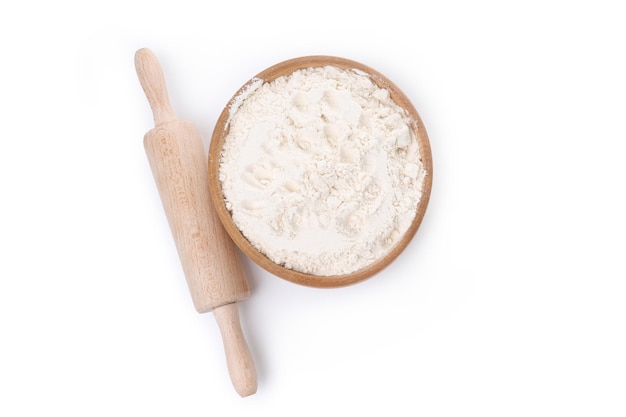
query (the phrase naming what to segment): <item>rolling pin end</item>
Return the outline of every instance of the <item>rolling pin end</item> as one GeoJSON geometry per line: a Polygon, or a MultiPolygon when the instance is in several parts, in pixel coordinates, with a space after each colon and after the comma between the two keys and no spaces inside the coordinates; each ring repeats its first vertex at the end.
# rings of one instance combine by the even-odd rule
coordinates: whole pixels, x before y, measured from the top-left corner
{"type": "Polygon", "coordinates": [[[257,375],[255,366],[252,357],[241,328],[237,304],[234,302],[215,308],[213,312],[221,332],[224,345],[228,369],[232,383],[235,389],[242,398],[256,393],[257,389],[257,375]]]}

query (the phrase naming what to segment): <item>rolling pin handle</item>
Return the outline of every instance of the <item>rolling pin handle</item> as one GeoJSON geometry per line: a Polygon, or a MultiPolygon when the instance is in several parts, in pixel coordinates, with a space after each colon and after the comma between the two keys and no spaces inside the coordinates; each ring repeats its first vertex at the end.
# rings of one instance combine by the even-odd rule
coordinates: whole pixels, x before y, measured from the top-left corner
{"type": "Polygon", "coordinates": [[[254,394],[257,389],[257,378],[256,369],[252,357],[241,328],[237,303],[234,302],[215,308],[213,312],[221,332],[224,345],[228,370],[234,387],[241,397],[245,397],[254,394]]]}
{"type": "Polygon", "coordinates": [[[161,67],[157,58],[153,52],[147,48],[141,48],[135,54],[135,65],[139,80],[147,98],[154,116],[155,127],[165,123],[177,120],[176,115],[171,106],[168,95],[164,76],[161,67]]]}

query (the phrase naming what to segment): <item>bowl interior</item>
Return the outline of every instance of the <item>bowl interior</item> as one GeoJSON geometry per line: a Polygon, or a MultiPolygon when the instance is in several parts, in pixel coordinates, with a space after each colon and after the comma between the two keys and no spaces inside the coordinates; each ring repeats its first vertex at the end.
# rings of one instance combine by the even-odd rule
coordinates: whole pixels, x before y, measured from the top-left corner
{"type": "Polygon", "coordinates": [[[408,230],[387,255],[359,270],[348,274],[328,276],[312,275],[289,269],[277,264],[256,249],[244,236],[233,221],[225,203],[219,178],[221,152],[229,127],[229,105],[225,107],[217,121],[213,133],[209,150],[209,181],[211,198],[218,215],[227,232],[239,248],[256,263],[271,273],[286,280],[303,285],[315,287],[336,287],[348,285],[367,279],[389,265],[406,247],[415,234],[424,216],[429,199],[432,183],[432,158],[428,137],[420,117],[413,105],[397,86],[380,73],[360,63],[343,58],[328,56],[309,56],[288,60],[277,64],[256,75],[235,94],[229,104],[245,90],[252,83],[259,79],[269,83],[279,77],[290,74],[296,70],[314,67],[334,66],[343,69],[355,69],[366,73],[380,87],[388,90],[393,101],[408,113],[411,126],[418,141],[423,168],[426,172],[422,186],[422,194],[417,207],[417,213],[408,230]]]}

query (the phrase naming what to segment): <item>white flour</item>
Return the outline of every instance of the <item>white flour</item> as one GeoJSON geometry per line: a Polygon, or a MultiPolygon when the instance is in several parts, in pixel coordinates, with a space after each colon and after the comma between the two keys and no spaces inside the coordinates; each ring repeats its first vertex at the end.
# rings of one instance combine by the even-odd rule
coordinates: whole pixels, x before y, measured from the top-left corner
{"type": "Polygon", "coordinates": [[[387,90],[379,88],[366,74],[332,67],[303,69],[268,83],[257,80],[231,102],[228,134],[221,155],[220,178],[226,203],[235,223],[248,240],[271,260],[293,270],[318,275],[339,275],[359,270],[386,255],[409,227],[415,216],[425,172],[422,166],[418,144],[407,115],[390,97],[387,90]]]}

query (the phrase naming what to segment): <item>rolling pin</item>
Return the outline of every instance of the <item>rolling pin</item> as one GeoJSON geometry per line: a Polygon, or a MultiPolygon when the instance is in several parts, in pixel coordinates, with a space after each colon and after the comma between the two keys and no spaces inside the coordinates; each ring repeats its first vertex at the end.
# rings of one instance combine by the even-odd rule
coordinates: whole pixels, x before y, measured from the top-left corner
{"type": "Polygon", "coordinates": [[[236,391],[243,397],[254,394],[257,388],[257,375],[251,354],[246,342],[240,325],[237,301],[245,299],[250,293],[243,267],[239,260],[234,244],[224,229],[211,203],[208,182],[208,165],[200,135],[192,122],[178,120],[170,104],[163,74],[156,56],[149,49],[139,49],[135,55],[135,64],[138,77],[148,100],[154,116],[155,127],[144,135],[144,146],[176,246],[194,306],[199,313],[213,311],[222,336],[229,373],[236,391]]]}

